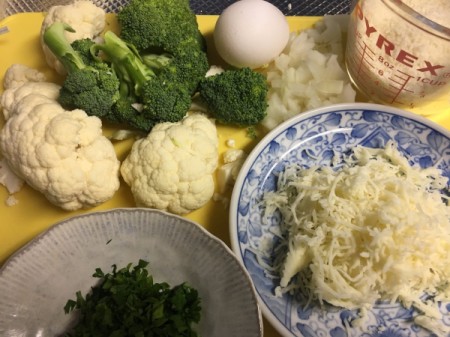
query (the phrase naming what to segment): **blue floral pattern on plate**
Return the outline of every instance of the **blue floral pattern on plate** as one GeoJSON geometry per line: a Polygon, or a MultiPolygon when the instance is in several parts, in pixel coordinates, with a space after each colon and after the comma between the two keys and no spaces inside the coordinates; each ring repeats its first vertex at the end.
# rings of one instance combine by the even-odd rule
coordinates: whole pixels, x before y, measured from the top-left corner
{"type": "MultiPolygon", "coordinates": [[[[323,337],[342,337],[346,336],[363,337],[410,337],[437,336],[411,322],[417,312],[412,309],[406,309],[399,304],[377,303],[373,309],[368,312],[364,325],[360,327],[347,327],[349,323],[358,313],[330,306],[320,307],[316,305],[306,306],[306,295],[299,291],[295,296],[286,294],[281,297],[275,297],[274,290],[279,284],[279,276],[268,268],[273,262],[274,254],[268,258],[257,253],[275,245],[280,218],[275,214],[269,221],[261,222],[262,210],[259,202],[266,191],[274,190],[276,186],[276,174],[285,168],[286,164],[295,162],[305,167],[329,164],[336,153],[345,153],[357,145],[369,147],[383,147],[390,140],[394,140],[400,150],[412,164],[425,168],[434,165],[443,171],[444,175],[450,178],[450,132],[426,119],[401,110],[373,104],[355,104],[351,105],[337,105],[308,112],[297,116],[274,129],[258,144],[249,156],[239,175],[233,193],[230,211],[230,231],[233,250],[249,272],[257,290],[263,313],[281,334],[288,336],[323,337]]],[[[439,307],[445,326],[450,326],[450,303],[440,303],[439,307]]]]}

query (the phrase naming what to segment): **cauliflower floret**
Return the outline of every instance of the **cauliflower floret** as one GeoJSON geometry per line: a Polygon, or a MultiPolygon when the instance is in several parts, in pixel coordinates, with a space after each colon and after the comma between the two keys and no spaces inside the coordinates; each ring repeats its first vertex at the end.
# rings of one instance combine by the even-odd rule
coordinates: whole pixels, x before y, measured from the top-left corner
{"type": "Polygon", "coordinates": [[[54,83],[48,82],[27,82],[22,85],[18,87],[8,89],[3,92],[0,102],[0,106],[2,109],[5,120],[8,120],[15,111],[22,111],[23,108],[33,109],[33,106],[25,106],[20,109],[16,109],[18,104],[24,105],[22,102],[23,98],[30,95],[36,94],[36,98],[48,98],[52,100],[56,100],[59,95],[60,86],[54,83]]]}
{"type": "Polygon", "coordinates": [[[20,87],[23,84],[27,82],[42,82],[46,81],[46,76],[41,72],[37,70],[21,64],[14,64],[9,67],[5,73],[4,77],[3,84],[4,89],[8,89],[20,87]]]}
{"type": "Polygon", "coordinates": [[[135,142],[130,153],[121,165],[121,173],[126,183],[130,186],[137,205],[165,210],[177,214],[185,214],[201,207],[211,199],[215,188],[213,174],[218,164],[218,138],[215,123],[202,114],[196,113],[185,117],[182,121],[175,123],[161,123],[156,125],[146,137],[135,142]]]}
{"type": "Polygon", "coordinates": [[[8,191],[9,194],[13,194],[19,191],[22,187],[24,183],[24,181],[15,174],[9,166],[8,163],[5,158],[1,158],[3,159],[0,159],[0,184],[4,185],[8,191]]]}
{"type": "Polygon", "coordinates": [[[90,117],[82,110],[65,111],[55,100],[55,91],[59,91],[57,85],[45,82],[26,82],[20,87],[7,89],[2,98],[2,103],[8,110],[6,124],[0,132],[0,149],[10,168],[29,185],[44,194],[49,201],[66,210],[73,210],[95,206],[110,199],[119,188],[119,169],[120,165],[112,144],[107,138],[102,135],[101,120],[96,117],[90,117]],[[5,94],[8,99],[4,102],[5,94]]]}
{"type": "MultiPolygon", "coordinates": [[[[19,96],[26,94],[22,91],[18,92],[17,88],[28,82],[42,82],[46,80],[46,76],[37,70],[21,64],[12,64],[7,70],[4,75],[3,86],[6,91],[0,98],[0,108],[2,108],[5,120],[9,118],[9,112],[15,103],[16,94],[19,96]]],[[[14,171],[10,168],[6,159],[1,157],[0,164],[0,184],[4,185],[10,194],[6,202],[7,205],[13,205],[17,203],[17,201],[12,195],[20,190],[24,184],[24,180],[17,176],[14,171]]],[[[52,96],[56,97],[59,87],[55,86],[55,91],[50,90],[46,92],[48,95],[52,91],[52,96]]]]}
{"type": "Polygon", "coordinates": [[[66,71],[64,67],[45,44],[43,37],[45,31],[53,22],[62,22],[67,24],[73,28],[76,32],[65,32],[67,38],[70,43],[78,39],[88,38],[93,39],[98,39],[105,27],[106,12],[102,8],[98,7],[90,1],[81,0],[67,5],[60,5],[52,6],[47,13],[41,26],[40,41],[45,57],[47,64],[61,75],[65,75],[66,71]]]}
{"type": "Polygon", "coordinates": [[[46,82],[46,76],[37,70],[21,64],[13,64],[6,70],[3,83],[5,91],[0,97],[0,108],[2,108],[5,120],[9,118],[10,114],[10,111],[14,111],[15,105],[19,103],[22,98],[32,93],[41,93],[45,96],[56,100],[59,94],[60,86],[54,83],[46,82]],[[28,83],[25,87],[22,85],[28,83]]]}

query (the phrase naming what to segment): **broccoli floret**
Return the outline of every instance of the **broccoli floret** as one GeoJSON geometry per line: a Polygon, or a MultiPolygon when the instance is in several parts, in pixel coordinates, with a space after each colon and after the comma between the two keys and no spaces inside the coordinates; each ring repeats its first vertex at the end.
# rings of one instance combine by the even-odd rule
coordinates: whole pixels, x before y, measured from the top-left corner
{"type": "Polygon", "coordinates": [[[197,91],[199,83],[205,76],[210,66],[207,57],[206,53],[191,45],[186,45],[184,49],[174,56],[171,63],[161,71],[161,76],[165,81],[172,80],[182,84],[192,96],[197,91]]]}
{"type": "MultiPolygon", "coordinates": [[[[192,84],[192,74],[186,69],[179,66],[178,62],[181,62],[181,58],[172,57],[171,58],[164,54],[158,56],[154,55],[152,59],[152,66],[148,66],[143,60],[132,44],[127,43],[111,31],[104,33],[104,43],[94,46],[95,51],[100,51],[104,54],[114,70],[118,75],[122,82],[127,84],[128,96],[136,98],[136,102],[140,103],[142,106],[140,113],[145,118],[152,120],[149,124],[168,121],[173,122],[181,120],[186,114],[192,102],[191,96],[193,91],[192,88],[197,87],[199,79],[196,79],[197,83],[192,84]]],[[[192,63],[186,66],[183,61],[183,67],[192,68],[198,67],[198,65],[192,63]]],[[[191,61],[186,58],[186,62],[191,61]]]]}
{"type": "Polygon", "coordinates": [[[120,38],[136,47],[146,64],[149,54],[153,54],[153,58],[163,56],[168,61],[161,70],[161,77],[165,82],[174,80],[186,86],[191,95],[196,92],[199,82],[205,75],[209,68],[209,64],[206,52],[206,45],[205,40],[199,29],[195,13],[191,10],[189,0],[131,0],[118,14],[118,20],[121,27],[120,38]]]}
{"type": "Polygon", "coordinates": [[[119,97],[118,92],[118,87],[119,83],[117,77],[111,75],[111,71],[84,71],[75,71],[68,74],[60,90],[58,101],[66,110],[80,109],[84,110],[89,115],[94,115],[100,117],[107,117],[116,101],[119,97]]]}
{"type": "Polygon", "coordinates": [[[200,98],[207,106],[210,113],[220,122],[227,124],[232,124],[242,126],[247,126],[254,125],[262,121],[266,115],[268,85],[265,76],[248,68],[241,68],[243,69],[227,70],[215,75],[206,77],[200,82],[199,89],[200,98]]]}
{"type": "Polygon", "coordinates": [[[119,14],[122,18],[121,34],[131,37],[127,40],[108,30],[104,35],[104,43],[95,43],[88,39],[79,40],[69,45],[66,40],[58,41],[57,37],[62,40],[64,31],[72,28],[60,24],[59,36],[54,35],[47,44],[53,42],[53,48],[49,45],[50,49],[57,55],[66,67],[68,74],[60,93],[59,101],[66,109],[81,108],[89,114],[93,114],[115,123],[122,123],[147,132],[158,122],[177,122],[185,116],[191,105],[193,96],[209,68],[203,37],[199,31],[195,15],[190,9],[188,0],[131,0],[119,14]],[[116,80],[109,80],[108,76],[116,80]]]}
{"type": "Polygon", "coordinates": [[[185,87],[178,85],[173,81],[150,80],[145,83],[142,93],[143,109],[143,113],[154,121],[161,122],[178,122],[185,116],[190,107],[192,102],[191,95],[186,89],[185,87]]]}
{"type": "Polygon", "coordinates": [[[86,38],[85,38],[73,41],[71,45],[74,50],[76,51],[83,61],[84,65],[90,65],[94,67],[99,66],[101,63],[99,59],[94,57],[91,52],[91,47],[96,44],[95,43],[92,39],[86,38]]]}
{"type": "Polygon", "coordinates": [[[75,45],[81,52],[76,51],[68,41],[65,36],[65,31],[73,32],[74,31],[68,24],[57,22],[48,27],[44,34],[44,41],[57,58],[64,66],[68,73],[63,83],[58,100],[62,107],[68,110],[77,109],[82,109],[88,114],[103,117],[109,114],[113,105],[120,96],[119,91],[120,82],[115,73],[111,70],[107,64],[101,61],[96,61],[94,57],[90,58],[86,48],[90,44],[87,40],[75,45]]]}
{"type": "Polygon", "coordinates": [[[192,43],[201,49],[205,50],[206,46],[205,41],[199,30],[195,13],[191,10],[189,0],[132,0],[118,12],[118,21],[121,27],[120,37],[128,42],[133,44],[140,52],[147,51],[151,51],[157,53],[164,52],[174,53],[182,47],[180,45],[184,42],[192,43]]]}
{"type": "Polygon", "coordinates": [[[143,115],[140,108],[140,104],[134,102],[134,100],[128,97],[121,97],[115,104],[112,108],[111,114],[108,119],[110,121],[114,123],[125,124],[135,129],[147,132],[147,131],[151,130],[156,123],[157,122],[143,115]]]}

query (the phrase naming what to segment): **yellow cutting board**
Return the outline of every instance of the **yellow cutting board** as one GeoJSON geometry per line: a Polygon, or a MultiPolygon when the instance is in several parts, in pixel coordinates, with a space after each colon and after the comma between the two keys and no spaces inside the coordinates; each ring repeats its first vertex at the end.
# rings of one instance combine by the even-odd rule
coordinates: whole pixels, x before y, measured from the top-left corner
{"type": "MultiPolygon", "coordinates": [[[[64,211],[52,205],[39,193],[26,186],[19,192],[15,194],[18,204],[14,206],[6,206],[5,202],[8,196],[6,188],[0,187],[0,265],[5,262],[8,257],[36,236],[44,231],[52,225],[66,218],[80,214],[119,207],[131,207],[135,206],[130,190],[122,180],[121,187],[113,199],[95,208],[71,212],[64,211]]],[[[0,26],[7,25],[10,32],[0,36],[0,83],[3,83],[3,76],[7,68],[16,63],[21,63],[42,71],[48,76],[49,80],[60,81],[59,77],[47,67],[39,42],[40,25],[45,14],[39,13],[24,13],[11,16],[0,22],[0,26]]],[[[230,246],[230,241],[228,229],[228,207],[222,202],[211,201],[202,208],[186,216],[188,218],[197,222],[230,246]]],[[[248,138],[246,128],[229,127],[218,125],[220,157],[227,148],[227,140],[234,139],[237,148],[244,149],[248,154],[256,143],[264,135],[260,130],[256,139],[248,138]]],[[[218,16],[198,16],[199,25],[207,40],[210,60],[212,64],[223,65],[213,47],[212,33],[218,16]]],[[[450,105],[445,100],[432,108],[441,112],[429,118],[450,129],[450,105]]],[[[303,29],[311,27],[320,17],[288,17],[288,21],[292,31],[303,29]]],[[[130,149],[132,141],[115,142],[115,148],[120,160],[124,159],[130,149]]],[[[280,336],[265,320],[265,336],[280,336]]],[[[117,29],[117,24],[114,15],[108,15],[107,29],[117,29]]],[[[105,134],[110,134],[114,129],[106,127],[105,134]]],[[[0,119],[0,126],[3,127],[4,121],[0,119]]],[[[225,195],[230,198],[231,190],[225,195]]]]}
{"type": "MultiPolygon", "coordinates": [[[[15,252],[35,237],[59,221],[79,214],[120,207],[131,207],[135,206],[130,190],[122,180],[121,187],[111,200],[95,208],[71,212],[64,211],[50,204],[41,194],[26,186],[19,192],[14,195],[19,202],[16,206],[6,206],[5,202],[8,196],[6,189],[0,186],[0,266],[15,252]]],[[[41,23],[44,17],[43,13],[24,13],[11,16],[0,22],[0,26],[6,25],[9,29],[9,33],[0,36],[0,83],[2,83],[5,71],[14,63],[20,63],[42,71],[48,76],[49,80],[60,81],[60,77],[47,67],[39,42],[39,35],[41,23]]],[[[202,208],[193,212],[185,217],[197,222],[230,246],[230,241],[228,229],[228,208],[224,203],[211,201],[202,208]]],[[[218,129],[220,148],[219,146],[220,157],[227,148],[226,141],[233,138],[237,147],[249,151],[263,135],[259,134],[257,139],[248,138],[246,129],[242,128],[228,127],[220,125],[218,129]]],[[[210,61],[215,64],[223,65],[213,47],[212,33],[218,16],[198,16],[199,25],[206,38],[208,46],[210,61]]],[[[309,27],[320,18],[309,17],[307,18],[295,18],[289,19],[292,29],[296,30],[309,27]]],[[[124,159],[130,149],[132,141],[115,142],[117,154],[120,160],[124,159]]],[[[264,336],[280,336],[268,322],[264,319],[264,336]]],[[[116,29],[117,25],[114,15],[108,15],[107,19],[108,23],[106,29],[116,29]]],[[[110,134],[113,130],[105,127],[105,134],[110,134]]],[[[0,117],[0,126],[3,127],[4,121],[0,117]]],[[[231,191],[227,191],[226,197],[231,197],[231,191]]],[[[0,94],[3,88],[0,84],[0,94]]]]}
{"type": "MultiPolygon", "coordinates": [[[[109,209],[117,207],[131,207],[135,206],[130,190],[122,180],[121,187],[112,200],[92,209],[68,212],[51,205],[41,194],[26,186],[15,195],[19,203],[14,206],[6,206],[4,202],[8,196],[6,189],[0,186],[0,264],[4,262],[11,254],[54,223],[66,218],[83,213],[109,209]]],[[[15,63],[20,63],[42,71],[53,81],[60,81],[60,77],[47,67],[39,42],[40,25],[45,14],[39,13],[24,13],[11,16],[2,21],[0,25],[7,25],[10,32],[4,35],[0,35],[0,83],[2,83],[4,74],[8,67],[15,63]]],[[[228,244],[230,243],[228,231],[228,208],[221,202],[210,201],[206,206],[188,215],[186,217],[199,223],[228,244]]],[[[249,152],[263,134],[259,134],[258,139],[252,139],[247,136],[247,129],[218,125],[218,130],[221,154],[227,149],[226,142],[230,139],[235,140],[236,148],[241,148],[249,152]]],[[[212,33],[217,17],[213,16],[199,16],[198,19],[201,29],[207,39],[210,61],[215,64],[222,64],[214,49],[212,41],[212,33]]],[[[308,17],[291,19],[292,29],[298,29],[311,26],[318,18],[308,17]]],[[[119,159],[123,160],[131,147],[132,141],[115,142],[115,146],[119,159]]],[[[117,29],[117,24],[114,15],[108,15],[107,29],[117,29]]],[[[110,134],[114,129],[106,127],[105,134],[110,134]]],[[[2,127],[5,121],[1,120],[0,124],[2,127]]],[[[232,194],[228,191],[228,197],[232,194]]]]}

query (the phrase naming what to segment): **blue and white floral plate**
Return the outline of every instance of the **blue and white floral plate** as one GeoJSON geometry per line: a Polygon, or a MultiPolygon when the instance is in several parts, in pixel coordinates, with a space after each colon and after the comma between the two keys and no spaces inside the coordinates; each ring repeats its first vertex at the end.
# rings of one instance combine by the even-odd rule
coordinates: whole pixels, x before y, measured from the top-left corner
{"type": "MultiPolygon", "coordinates": [[[[330,337],[419,337],[436,335],[412,323],[413,318],[417,312],[403,308],[400,304],[378,303],[368,314],[364,324],[360,328],[346,327],[349,317],[354,317],[357,313],[330,306],[323,308],[313,305],[307,306],[301,296],[284,295],[280,297],[274,296],[274,289],[279,285],[279,276],[269,268],[274,261],[270,259],[262,259],[258,252],[269,249],[277,239],[273,233],[277,231],[279,219],[273,218],[263,224],[261,220],[262,212],[259,202],[266,191],[276,189],[276,173],[282,170],[286,164],[293,162],[308,166],[329,164],[335,152],[345,152],[357,145],[369,147],[383,147],[388,140],[394,140],[398,145],[400,150],[413,164],[425,167],[435,165],[442,170],[445,176],[450,177],[450,131],[422,117],[401,110],[379,105],[354,103],[336,105],[300,114],[271,131],[256,147],[248,157],[241,170],[234,188],[230,208],[230,231],[233,250],[248,271],[255,285],[263,314],[283,336],[330,337]]],[[[440,308],[445,326],[450,327],[450,303],[442,303],[440,308]]]]}

